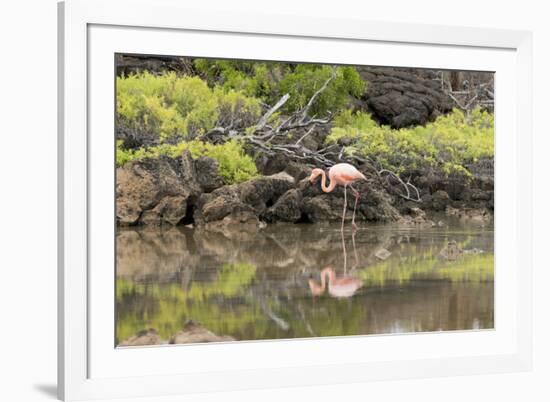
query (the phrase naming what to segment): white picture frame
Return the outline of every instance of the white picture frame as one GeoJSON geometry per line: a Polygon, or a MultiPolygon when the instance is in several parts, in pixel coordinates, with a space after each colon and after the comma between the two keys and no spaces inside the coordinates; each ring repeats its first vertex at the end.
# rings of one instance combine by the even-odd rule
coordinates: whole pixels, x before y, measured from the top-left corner
{"type": "Polygon", "coordinates": [[[530,370],[532,361],[531,318],[532,239],[531,122],[532,38],[530,32],[375,22],[359,20],[326,20],[288,15],[217,14],[211,10],[189,9],[178,0],[69,0],[59,4],[59,260],[58,396],[65,400],[156,396],[187,393],[423,377],[530,370]],[[98,132],[113,128],[113,66],[107,64],[114,52],[124,52],[191,55],[245,58],[262,58],[441,68],[483,69],[496,71],[496,196],[495,229],[496,268],[495,331],[480,332],[348,337],[313,340],[245,342],[234,345],[201,345],[117,350],[112,343],[113,274],[112,225],[112,165],[98,163],[112,156],[112,148],[106,149],[98,132]],[[179,370],[177,363],[183,356],[194,363],[194,370],[179,370]],[[146,362],[163,370],[138,371],[136,362],[146,362]],[[357,55],[357,48],[370,54],[368,60],[357,55]],[[183,37],[188,48],[176,50],[183,37]],[[359,347],[364,353],[346,353],[359,347]],[[193,49],[199,43],[201,50],[193,49]]]}

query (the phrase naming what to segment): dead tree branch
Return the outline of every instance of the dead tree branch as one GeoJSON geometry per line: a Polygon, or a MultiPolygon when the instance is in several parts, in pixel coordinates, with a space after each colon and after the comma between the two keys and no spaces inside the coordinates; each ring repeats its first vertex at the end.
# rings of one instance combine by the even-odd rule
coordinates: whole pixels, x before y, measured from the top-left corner
{"type": "Polygon", "coordinates": [[[403,181],[399,175],[389,170],[385,169],[378,170],[378,174],[381,178],[384,173],[396,180],[404,189],[406,193],[398,193],[397,195],[406,200],[417,202],[421,202],[420,194],[418,188],[411,183],[409,178],[407,182],[403,181]],[[413,190],[415,194],[415,198],[412,197],[411,190],[413,190]]]}
{"type": "Polygon", "coordinates": [[[305,108],[303,110],[302,109],[300,122],[303,122],[307,116],[308,113],[310,109],[322,92],[326,90],[326,89],[330,83],[330,82],[336,78],[336,68],[337,67],[333,66],[331,75],[325,82],[321,87],[320,89],[315,92],[308,102],[305,108]]]}
{"type": "Polygon", "coordinates": [[[290,97],[288,93],[283,96],[282,96],[278,102],[265,113],[259,121],[256,126],[255,131],[259,131],[264,128],[268,121],[271,116],[287,102],[290,97]]]}
{"type": "Polygon", "coordinates": [[[486,108],[494,108],[494,95],[491,82],[473,83],[469,78],[460,83],[461,88],[454,88],[449,79],[445,78],[444,73],[441,72],[437,80],[441,80],[441,88],[443,92],[447,94],[454,104],[465,113],[468,113],[477,107],[482,106],[486,108]]]}
{"type": "Polygon", "coordinates": [[[311,134],[314,130],[316,126],[316,123],[314,123],[306,133],[296,141],[296,144],[298,144],[305,138],[311,134]]]}

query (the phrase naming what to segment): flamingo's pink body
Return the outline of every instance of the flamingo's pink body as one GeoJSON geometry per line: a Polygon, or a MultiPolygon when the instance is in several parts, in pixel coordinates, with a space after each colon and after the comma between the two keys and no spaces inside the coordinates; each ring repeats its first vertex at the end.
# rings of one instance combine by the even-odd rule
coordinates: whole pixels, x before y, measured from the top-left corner
{"type": "Polygon", "coordinates": [[[327,285],[326,277],[328,276],[328,292],[330,296],[340,298],[352,297],[358,289],[362,287],[363,283],[360,279],[345,276],[337,278],[336,274],[332,268],[326,268],[321,271],[321,285],[312,279],[309,280],[309,285],[312,295],[317,296],[323,294],[327,285]]]}
{"type": "Polygon", "coordinates": [[[318,176],[322,176],[321,186],[322,190],[327,193],[332,192],[337,185],[344,186],[344,206],[342,218],[342,229],[343,229],[347,204],[347,187],[350,186],[355,196],[355,202],[352,221],[352,225],[354,229],[356,228],[355,221],[355,213],[358,200],[360,195],[358,191],[353,188],[352,184],[360,180],[366,180],[366,177],[352,165],[347,163],[340,163],[331,167],[328,172],[328,176],[330,180],[329,186],[326,183],[326,175],[324,170],[317,168],[313,169],[310,178],[311,183],[314,183],[318,176]]]}

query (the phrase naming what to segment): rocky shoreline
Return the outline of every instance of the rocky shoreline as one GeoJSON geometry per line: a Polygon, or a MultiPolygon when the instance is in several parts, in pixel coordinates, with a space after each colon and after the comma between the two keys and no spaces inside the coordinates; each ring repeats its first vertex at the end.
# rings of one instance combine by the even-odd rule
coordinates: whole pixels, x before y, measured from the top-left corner
{"type": "MultiPolygon", "coordinates": [[[[208,228],[216,228],[237,224],[244,227],[259,228],[266,224],[280,222],[303,223],[340,221],[344,194],[343,189],[338,187],[329,194],[322,193],[319,183],[312,183],[308,180],[312,167],[292,161],[280,164],[281,169],[274,173],[274,166],[258,167],[262,175],[238,184],[224,185],[216,160],[203,156],[194,160],[189,152],[185,151],[177,158],[164,156],[133,161],[116,170],[116,202],[117,226],[163,226],[190,225],[208,228]]],[[[490,220],[494,210],[493,174],[492,161],[479,161],[476,166],[469,166],[474,176],[466,181],[464,177],[445,176],[441,173],[417,174],[412,181],[419,190],[421,202],[400,199],[398,184],[392,184],[367,168],[358,167],[367,176],[367,181],[357,183],[356,188],[362,194],[357,209],[357,222],[398,222],[406,224],[430,224],[431,216],[442,212],[465,219],[490,220]]],[[[353,198],[348,196],[348,207],[353,208],[353,198]]]]}
{"type": "Polygon", "coordinates": [[[175,344],[203,343],[216,342],[225,342],[236,341],[233,337],[224,335],[220,336],[210,331],[200,324],[192,320],[188,320],[184,325],[181,331],[178,332],[168,339],[162,339],[155,328],[151,328],[140,331],[133,336],[121,342],[118,347],[144,346],[175,344]]]}

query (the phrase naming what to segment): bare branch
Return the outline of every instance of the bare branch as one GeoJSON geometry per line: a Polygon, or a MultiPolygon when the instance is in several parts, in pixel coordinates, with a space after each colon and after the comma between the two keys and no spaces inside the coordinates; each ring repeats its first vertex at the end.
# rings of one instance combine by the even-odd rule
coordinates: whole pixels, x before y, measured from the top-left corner
{"type": "Polygon", "coordinates": [[[271,116],[287,102],[290,97],[288,93],[281,97],[279,101],[263,115],[256,126],[255,131],[258,131],[264,128],[268,121],[271,116]]]}
{"type": "Polygon", "coordinates": [[[296,144],[298,144],[309,135],[312,133],[316,126],[315,122],[306,133],[296,141],[296,144]]]}
{"type": "Polygon", "coordinates": [[[383,173],[387,174],[396,180],[402,185],[405,190],[406,194],[398,193],[398,196],[409,201],[420,202],[422,201],[420,195],[419,191],[416,186],[410,183],[410,178],[405,182],[395,173],[389,170],[385,169],[381,169],[378,174],[381,178],[383,173]],[[415,191],[416,195],[416,198],[411,198],[411,189],[415,191]]]}
{"type": "Polygon", "coordinates": [[[300,123],[302,123],[307,116],[307,114],[317,98],[328,86],[332,80],[336,79],[336,68],[337,67],[333,66],[331,75],[325,82],[318,91],[316,91],[310,99],[306,106],[302,111],[301,114],[300,123]]]}

